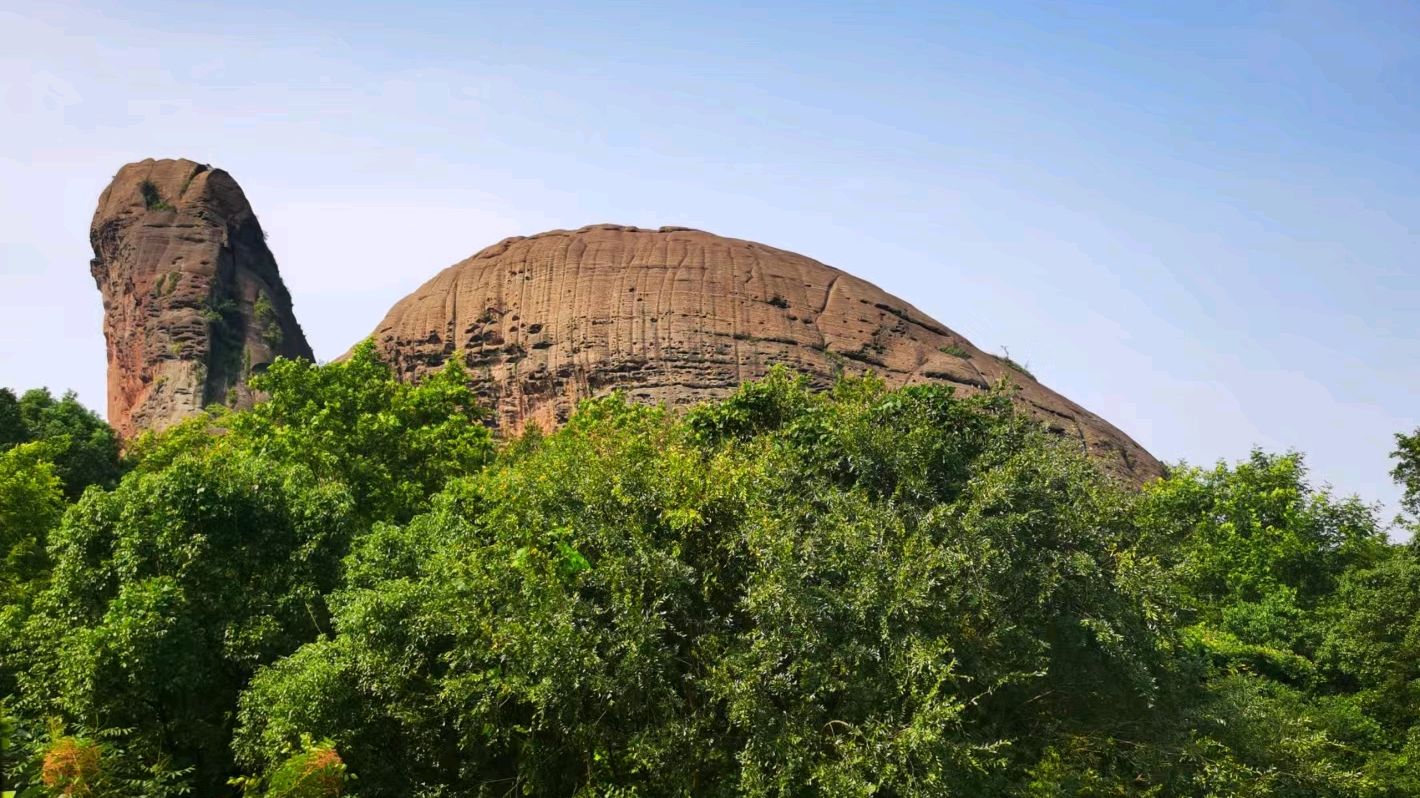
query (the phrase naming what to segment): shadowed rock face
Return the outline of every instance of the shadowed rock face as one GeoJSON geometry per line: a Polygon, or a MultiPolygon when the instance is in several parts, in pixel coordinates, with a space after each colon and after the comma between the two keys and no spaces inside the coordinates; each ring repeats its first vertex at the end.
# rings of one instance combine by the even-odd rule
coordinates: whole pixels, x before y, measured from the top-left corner
{"type": "Polygon", "coordinates": [[[763,245],[681,228],[642,229],[603,225],[507,239],[445,270],[395,305],[373,333],[377,346],[404,379],[416,379],[453,357],[462,358],[471,369],[474,385],[494,409],[497,426],[514,433],[531,421],[550,429],[566,419],[580,399],[620,389],[636,400],[682,406],[729,394],[743,381],[761,377],[775,363],[808,374],[814,383],[826,387],[838,371],[874,371],[893,386],[938,381],[972,394],[1005,377],[1020,387],[1019,399],[1057,433],[1076,439],[1114,473],[1138,483],[1163,473],[1158,461],[1118,429],[874,285],[803,256],[763,245]]]}
{"type": "Polygon", "coordinates": [[[110,423],[126,438],[146,429],[162,429],[215,402],[243,408],[254,400],[245,380],[279,356],[312,358],[312,352],[293,314],[291,301],[257,220],[240,187],[226,172],[187,160],[148,160],[124,166],[101,196],[89,231],[94,253],[90,268],[103,297],[108,358],[108,415],[110,423]]]}

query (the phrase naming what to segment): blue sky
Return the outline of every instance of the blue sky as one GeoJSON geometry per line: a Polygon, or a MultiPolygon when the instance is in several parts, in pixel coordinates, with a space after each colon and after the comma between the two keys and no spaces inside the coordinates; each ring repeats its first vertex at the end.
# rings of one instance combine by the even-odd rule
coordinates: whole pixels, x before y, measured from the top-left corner
{"type": "Polygon", "coordinates": [[[1252,446],[1306,451],[1318,481],[1394,504],[1387,457],[1394,433],[1420,424],[1420,5],[1400,3],[414,3],[401,6],[354,3],[24,3],[0,1],[0,386],[74,388],[91,407],[104,407],[105,363],[99,296],[88,273],[87,226],[98,194],[121,164],[146,157],[187,157],[231,171],[259,213],[318,358],[331,358],[371,331],[388,307],[438,270],[505,236],[600,222],[690,226],[799,251],[880,284],[989,350],[1007,349],[1046,383],[1116,423],[1161,458],[1201,463],[1244,457],[1252,446]]]}

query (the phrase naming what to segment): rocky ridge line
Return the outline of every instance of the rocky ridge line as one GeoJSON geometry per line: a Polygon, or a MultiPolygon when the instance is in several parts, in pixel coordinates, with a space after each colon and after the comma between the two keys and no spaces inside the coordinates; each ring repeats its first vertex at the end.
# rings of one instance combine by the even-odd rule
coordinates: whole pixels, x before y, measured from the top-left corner
{"type": "Polygon", "coordinates": [[[395,305],[372,333],[379,349],[404,379],[415,380],[456,356],[470,368],[474,386],[493,409],[495,426],[512,433],[533,422],[550,429],[566,419],[580,399],[620,389],[636,400],[680,407],[723,396],[777,364],[808,375],[817,386],[828,386],[838,372],[876,372],[891,386],[944,381],[969,395],[1005,378],[1019,387],[1018,400],[1057,433],[1076,440],[1111,471],[1137,484],[1162,473],[1162,465],[1128,436],[1103,419],[1044,386],[1011,361],[985,352],[907,303],[854,276],[801,255],[761,244],[673,226],[652,230],[616,225],[593,226],[506,239],[444,270],[395,305]]]}

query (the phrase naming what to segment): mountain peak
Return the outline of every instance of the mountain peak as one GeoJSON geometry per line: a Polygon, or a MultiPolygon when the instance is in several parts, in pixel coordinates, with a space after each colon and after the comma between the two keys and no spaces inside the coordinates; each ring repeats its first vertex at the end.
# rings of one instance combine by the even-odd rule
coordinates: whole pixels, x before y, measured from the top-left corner
{"type": "Polygon", "coordinates": [[[94,254],[90,270],[103,297],[108,358],[108,415],[111,424],[125,437],[146,429],[162,429],[214,402],[244,408],[254,399],[245,381],[277,356],[312,358],[312,352],[292,311],[292,303],[258,221],[238,183],[225,171],[184,159],[149,159],[123,166],[101,196],[89,231],[94,254]]]}
{"type": "Polygon", "coordinates": [[[838,373],[875,372],[892,386],[944,381],[966,394],[982,391],[1003,378],[1018,386],[1017,400],[1058,433],[1077,440],[1108,469],[1139,483],[1163,473],[1160,463],[1122,431],[1043,385],[1010,360],[983,352],[962,336],[902,300],[857,277],[804,256],[762,244],[679,227],[652,229],[603,224],[505,239],[444,270],[394,306],[372,334],[382,354],[404,379],[417,379],[455,356],[468,366],[476,389],[493,408],[495,425],[511,433],[532,422],[550,428],[566,419],[580,399],[620,389],[633,399],[679,407],[728,395],[742,382],[764,376],[773,365],[784,365],[826,388],[838,373]]]}

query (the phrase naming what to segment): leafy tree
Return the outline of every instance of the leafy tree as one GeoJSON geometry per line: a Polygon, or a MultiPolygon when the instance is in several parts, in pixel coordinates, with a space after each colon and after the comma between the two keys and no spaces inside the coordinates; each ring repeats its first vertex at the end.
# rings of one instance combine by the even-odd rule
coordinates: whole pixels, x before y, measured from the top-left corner
{"type": "Polygon", "coordinates": [[[261,772],[273,768],[303,734],[332,740],[367,795],[631,795],[932,795],[1004,793],[1051,744],[1076,738],[1105,742],[1151,724],[1152,707],[1166,702],[1170,641],[1158,570],[1131,550],[1126,495],[997,396],[962,400],[941,386],[888,393],[877,383],[850,382],[825,397],[780,374],[681,420],[613,398],[587,403],[564,429],[512,452],[477,477],[451,484],[429,511],[403,526],[380,525],[351,552],[344,588],[332,597],[334,633],[261,670],[241,701],[237,754],[261,772]]]}
{"type": "Polygon", "coordinates": [[[49,530],[57,523],[64,505],[59,480],[51,463],[44,459],[42,443],[21,444],[0,454],[0,558],[0,604],[6,613],[18,608],[27,594],[47,570],[44,549],[49,530]]]}
{"type": "Polygon", "coordinates": [[[269,393],[269,400],[232,419],[232,431],[252,446],[281,461],[304,464],[315,473],[338,478],[350,485],[361,510],[368,518],[405,520],[426,506],[427,498],[452,477],[479,470],[492,454],[491,436],[481,421],[484,411],[467,385],[467,377],[459,361],[451,359],[446,367],[414,385],[398,380],[387,365],[380,361],[371,340],[360,343],[346,361],[321,367],[302,361],[279,360],[251,383],[255,389],[269,393]]]}
{"type": "MultiPolygon", "coordinates": [[[[119,481],[73,451],[102,451],[103,428],[70,398],[0,392],[0,636],[0,747],[23,794],[316,796],[639,795],[774,796],[1406,796],[1420,791],[1420,548],[1388,545],[1375,508],[1311,486],[1301,456],[1261,454],[1206,470],[1182,466],[1138,494],[1101,475],[1079,449],[1018,412],[1007,387],[966,399],[939,385],[889,391],[873,379],[848,379],[821,393],[781,371],[680,416],[610,397],[585,403],[559,432],[526,434],[496,450],[458,364],[414,386],[399,382],[366,342],[341,364],[278,361],[255,383],[269,398],[248,412],[215,410],[131,446],[132,469],[119,481]]],[[[1414,436],[1400,436],[1395,478],[1413,495],[1414,436]]]]}
{"type": "Polygon", "coordinates": [[[73,501],[88,486],[112,487],[122,473],[117,435],[103,420],[80,404],[72,391],[57,400],[46,388],[28,390],[18,401],[9,389],[0,389],[0,451],[27,441],[41,443],[46,457],[53,462],[67,498],[73,501]]]}
{"type": "Polygon", "coordinates": [[[169,757],[195,768],[204,792],[228,779],[227,741],[234,698],[256,667],[295,649],[323,629],[326,615],[322,594],[336,583],[338,560],[351,533],[352,508],[348,493],[339,483],[322,483],[300,467],[226,453],[221,457],[182,458],[161,472],[131,476],[111,493],[87,493],[55,532],[50,549],[55,563],[51,586],[39,597],[24,630],[26,666],[19,674],[19,707],[33,717],[58,716],[92,727],[126,729],[125,748],[136,761],[152,764],[169,757]]]}
{"type": "Polygon", "coordinates": [[[400,384],[366,345],[346,362],[322,367],[279,359],[256,384],[271,397],[248,414],[214,412],[144,440],[134,449],[138,465],[112,492],[90,492],[71,509],[50,540],[54,577],[23,624],[23,647],[4,662],[19,679],[18,708],[27,718],[57,716],[88,728],[120,729],[125,772],[140,772],[166,761],[194,769],[192,781],[204,795],[219,793],[233,773],[228,745],[236,696],[257,667],[289,653],[329,628],[325,594],[337,584],[341,559],[353,538],[374,519],[411,516],[450,476],[477,470],[491,455],[491,438],[456,366],[414,387],[400,384]]]}
{"type": "Polygon", "coordinates": [[[1396,434],[1397,446],[1391,456],[1397,462],[1390,474],[1403,489],[1402,507],[1413,516],[1420,517],[1420,428],[1412,434],[1396,434]]]}
{"type": "MultiPolygon", "coordinates": [[[[34,596],[44,587],[49,570],[45,549],[48,534],[57,523],[63,508],[63,495],[52,465],[43,457],[42,444],[28,443],[0,452],[0,640],[6,641],[0,647],[0,702],[14,690],[14,667],[5,652],[13,649],[13,644],[29,612],[34,596]]],[[[0,748],[0,766],[9,758],[0,748]]],[[[0,717],[8,715],[0,705],[0,717]]]]}
{"type": "Polygon", "coordinates": [[[349,776],[339,753],[329,741],[316,742],[304,737],[299,749],[294,751],[273,770],[268,779],[240,777],[233,780],[233,785],[242,787],[244,795],[268,798],[337,798],[345,793],[349,776]]]}
{"type": "Polygon", "coordinates": [[[1348,572],[1335,594],[1327,601],[1325,633],[1318,657],[1333,690],[1352,699],[1360,711],[1377,726],[1379,743],[1366,749],[1374,753],[1369,766],[1377,779],[1397,785],[1396,794],[1420,794],[1420,554],[1410,547],[1398,547],[1377,566],[1348,572]]]}
{"type": "Polygon", "coordinates": [[[1255,450],[1250,459],[1231,467],[1221,463],[1211,470],[1183,467],[1172,470],[1169,477],[1146,486],[1140,513],[1143,534],[1168,565],[1197,621],[1248,644],[1301,653],[1312,651],[1316,641],[1306,620],[1348,569],[1372,564],[1385,554],[1385,536],[1373,508],[1354,498],[1337,500],[1311,486],[1300,454],[1273,455],[1255,450]]]}
{"type": "Polygon", "coordinates": [[[1170,764],[1186,794],[1240,794],[1275,796],[1396,796],[1413,794],[1414,778],[1404,775],[1407,724],[1388,723],[1378,702],[1366,696],[1382,672],[1394,677],[1404,672],[1394,651],[1405,625],[1390,626],[1417,601],[1396,548],[1388,546],[1375,509],[1353,498],[1338,500],[1310,486],[1301,456],[1254,453],[1250,459],[1231,467],[1221,464],[1211,470],[1180,468],[1146,489],[1138,512],[1150,546],[1168,565],[1191,624],[1184,632],[1210,663],[1203,691],[1183,718],[1191,731],[1185,757],[1170,764]],[[1371,659],[1370,669],[1361,661],[1390,651],[1389,660],[1371,659]]]}
{"type": "Polygon", "coordinates": [[[28,440],[28,433],[25,427],[20,411],[19,401],[14,392],[7,388],[0,388],[0,450],[7,449],[28,440]]]}
{"type": "Polygon", "coordinates": [[[303,465],[319,478],[337,480],[349,486],[360,514],[365,520],[406,519],[427,506],[427,500],[450,478],[476,471],[493,456],[492,436],[482,422],[483,412],[457,360],[414,386],[400,381],[378,357],[371,341],[365,341],[344,361],[318,366],[303,360],[277,359],[265,372],[252,378],[251,386],[268,397],[246,413],[230,413],[218,407],[161,435],[144,435],[134,447],[139,470],[154,471],[194,449],[252,452],[282,463],[303,465]]]}
{"type": "Polygon", "coordinates": [[[1177,794],[1199,794],[1353,798],[1410,795],[1389,778],[1378,778],[1370,767],[1369,754],[1386,745],[1382,730],[1346,697],[1319,694],[1238,670],[1215,677],[1192,717],[1197,729],[1190,755],[1198,759],[1187,783],[1211,790],[1187,789],[1177,794]]]}

